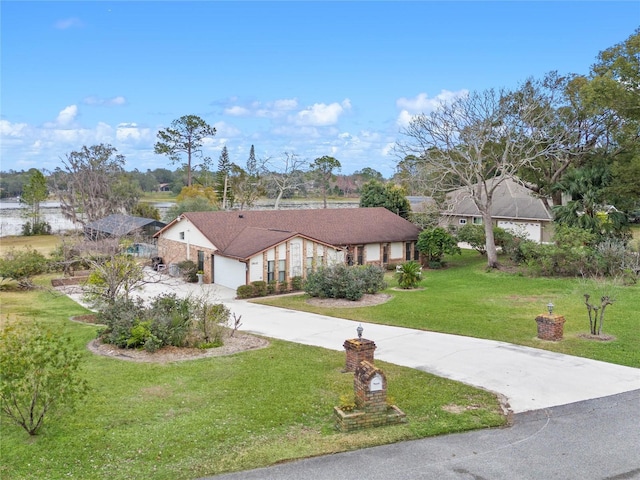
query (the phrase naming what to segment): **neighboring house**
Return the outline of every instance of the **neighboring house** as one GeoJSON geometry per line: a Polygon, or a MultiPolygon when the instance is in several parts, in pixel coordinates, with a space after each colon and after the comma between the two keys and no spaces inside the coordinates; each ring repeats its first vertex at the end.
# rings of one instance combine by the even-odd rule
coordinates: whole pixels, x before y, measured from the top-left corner
{"type": "Polygon", "coordinates": [[[132,237],[137,240],[148,241],[153,241],[153,236],[167,224],[151,219],[119,214],[113,214],[95,221],[88,223],[84,226],[84,234],[86,239],[93,240],[100,240],[110,238],[132,237]]]}
{"type": "MultiPolygon", "coordinates": [[[[513,180],[506,179],[494,190],[491,212],[494,225],[507,230],[519,233],[523,232],[531,240],[541,243],[551,242],[553,219],[544,202],[530,190],[513,180]]],[[[447,209],[443,214],[443,222],[457,229],[467,223],[482,224],[482,217],[478,209],[472,200],[468,189],[463,188],[450,192],[447,196],[447,209]]]]}
{"type": "Polygon", "coordinates": [[[345,208],[327,209],[227,211],[184,213],[157,233],[158,254],[172,272],[171,265],[186,260],[193,260],[204,273],[204,280],[232,288],[258,281],[288,283],[295,277],[305,277],[318,266],[338,263],[386,265],[420,257],[416,248],[419,228],[384,208],[345,208]]]}

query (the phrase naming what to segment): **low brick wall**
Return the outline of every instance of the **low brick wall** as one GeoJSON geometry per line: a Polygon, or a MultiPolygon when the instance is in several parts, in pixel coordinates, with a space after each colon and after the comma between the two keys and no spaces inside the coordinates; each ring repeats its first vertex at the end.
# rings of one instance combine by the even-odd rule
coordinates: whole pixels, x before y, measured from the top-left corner
{"type": "Polygon", "coordinates": [[[355,410],[351,412],[345,412],[338,407],[334,407],[334,412],[337,419],[336,424],[336,428],[342,432],[346,432],[375,427],[393,425],[402,423],[406,423],[406,414],[400,410],[397,406],[391,405],[381,411],[373,412],[355,410]]]}
{"type": "Polygon", "coordinates": [[[70,277],[54,279],[50,280],[53,287],[61,287],[66,286],[83,284],[88,280],[88,276],[73,276],[75,277],[70,277]]]}

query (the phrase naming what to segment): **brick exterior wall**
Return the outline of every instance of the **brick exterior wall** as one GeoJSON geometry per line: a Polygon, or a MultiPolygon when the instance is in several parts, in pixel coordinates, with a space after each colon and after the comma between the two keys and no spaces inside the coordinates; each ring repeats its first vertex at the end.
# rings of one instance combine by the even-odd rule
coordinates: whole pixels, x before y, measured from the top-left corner
{"type": "Polygon", "coordinates": [[[565,321],[565,316],[542,314],[536,317],[538,337],[539,339],[551,341],[558,341],[563,339],[563,328],[565,321]]]}
{"type": "MultiPolygon", "coordinates": [[[[187,243],[174,241],[159,237],[157,242],[158,248],[158,256],[162,258],[165,265],[176,264],[181,262],[187,259],[187,243]]],[[[212,279],[211,264],[210,257],[214,254],[214,250],[192,245],[190,247],[190,260],[197,264],[198,258],[198,250],[203,251],[205,255],[204,268],[204,283],[211,283],[212,279]]]]}

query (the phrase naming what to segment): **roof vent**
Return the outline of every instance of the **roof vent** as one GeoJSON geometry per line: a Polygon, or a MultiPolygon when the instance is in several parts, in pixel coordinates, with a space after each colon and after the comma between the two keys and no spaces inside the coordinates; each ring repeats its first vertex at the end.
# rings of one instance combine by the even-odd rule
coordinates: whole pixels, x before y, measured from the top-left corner
{"type": "Polygon", "coordinates": [[[244,215],[243,214],[239,214],[238,218],[239,217],[240,218],[244,218],[244,215]]]}

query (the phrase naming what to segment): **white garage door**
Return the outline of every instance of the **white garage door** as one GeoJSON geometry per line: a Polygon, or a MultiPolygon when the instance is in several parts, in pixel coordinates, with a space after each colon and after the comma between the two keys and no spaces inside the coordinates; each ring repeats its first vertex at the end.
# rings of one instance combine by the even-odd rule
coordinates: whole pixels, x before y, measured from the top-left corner
{"type": "Polygon", "coordinates": [[[521,233],[525,233],[527,239],[535,241],[540,243],[542,239],[541,234],[541,226],[539,223],[529,222],[498,221],[498,227],[511,232],[520,234],[521,233]]]}
{"type": "Polygon", "coordinates": [[[229,288],[236,289],[240,286],[246,284],[246,264],[236,260],[216,255],[214,258],[214,276],[213,283],[215,283],[229,288]]]}

